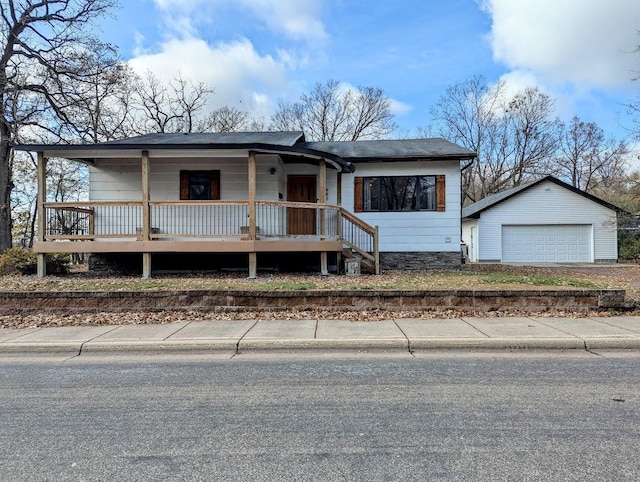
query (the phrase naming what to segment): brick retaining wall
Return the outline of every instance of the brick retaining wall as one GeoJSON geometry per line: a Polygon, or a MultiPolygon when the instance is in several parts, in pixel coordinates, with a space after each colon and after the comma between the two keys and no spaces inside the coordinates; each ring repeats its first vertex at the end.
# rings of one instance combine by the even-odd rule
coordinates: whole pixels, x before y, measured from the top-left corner
{"type": "Polygon", "coordinates": [[[215,290],[189,290],[191,291],[113,292],[0,292],[0,314],[67,311],[80,312],[154,311],[163,310],[189,310],[218,311],[223,310],[324,309],[369,310],[373,309],[394,310],[425,310],[442,311],[446,310],[542,312],[549,310],[584,312],[607,309],[622,309],[631,307],[625,301],[625,290],[548,290],[502,291],[449,290],[437,291],[339,291],[333,290],[283,291],[215,290]]]}

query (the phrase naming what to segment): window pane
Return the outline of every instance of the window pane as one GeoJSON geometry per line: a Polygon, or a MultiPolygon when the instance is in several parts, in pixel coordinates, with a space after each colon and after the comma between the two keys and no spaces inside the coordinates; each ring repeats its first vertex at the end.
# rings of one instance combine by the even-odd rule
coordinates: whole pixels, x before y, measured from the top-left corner
{"type": "Polygon", "coordinates": [[[415,177],[387,177],[381,178],[382,188],[382,210],[393,211],[399,211],[412,210],[416,209],[416,190],[417,186],[415,177]]]}
{"type": "Polygon", "coordinates": [[[364,178],[364,211],[375,211],[380,210],[379,189],[380,181],[379,183],[379,178],[364,178]]]}
{"type": "Polygon", "coordinates": [[[436,180],[435,176],[420,176],[420,183],[421,187],[420,192],[420,205],[419,209],[428,210],[436,210],[436,180]]]}
{"type": "Polygon", "coordinates": [[[209,200],[211,197],[211,180],[209,175],[197,174],[191,174],[189,181],[189,199],[194,200],[209,200]]]}

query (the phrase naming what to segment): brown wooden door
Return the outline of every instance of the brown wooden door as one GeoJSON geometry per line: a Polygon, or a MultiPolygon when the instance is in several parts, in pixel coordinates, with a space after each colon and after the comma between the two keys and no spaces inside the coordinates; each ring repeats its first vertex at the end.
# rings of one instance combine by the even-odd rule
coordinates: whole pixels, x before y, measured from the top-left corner
{"type": "MultiPolygon", "coordinates": [[[[316,190],[316,176],[288,176],[287,183],[287,200],[293,202],[302,202],[317,203],[316,190]]],[[[288,222],[288,234],[297,235],[311,235],[316,234],[316,210],[307,208],[288,208],[287,220],[288,222]]]]}

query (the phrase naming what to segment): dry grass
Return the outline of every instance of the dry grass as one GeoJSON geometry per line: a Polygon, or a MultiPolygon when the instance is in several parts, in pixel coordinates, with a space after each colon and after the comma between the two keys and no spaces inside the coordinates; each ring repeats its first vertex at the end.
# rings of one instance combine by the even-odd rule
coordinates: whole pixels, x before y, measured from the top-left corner
{"type": "Polygon", "coordinates": [[[0,276],[0,291],[123,291],[229,289],[254,290],[309,290],[322,289],[345,290],[425,290],[474,289],[497,290],[524,289],[580,289],[584,288],[599,289],[611,288],[627,290],[628,298],[640,300],[640,266],[633,264],[620,264],[612,266],[562,266],[544,267],[501,265],[467,265],[460,270],[419,272],[397,271],[386,271],[381,276],[365,275],[356,277],[331,275],[323,277],[316,273],[293,274],[277,273],[259,273],[258,279],[248,280],[245,273],[214,273],[186,275],[157,275],[146,281],[137,276],[123,277],[104,277],[82,271],[59,277],[50,276],[40,280],[35,276],[0,276]]]}
{"type": "MultiPolygon", "coordinates": [[[[482,290],[555,289],[610,288],[627,290],[627,299],[640,300],[640,265],[592,266],[579,267],[571,266],[543,267],[492,265],[469,265],[458,271],[413,272],[395,271],[385,272],[381,276],[365,275],[357,277],[339,276],[321,276],[317,274],[284,274],[260,273],[257,280],[248,280],[245,273],[219,273],[184,276],[172,275],[155,276],[152,280],[143,280],[138,277],[100,277],[86,272],[77,272],[65,276],[40,279],[34,276],[0,276],[0,291],[138,291],[161,290],[234,289],[251,290],[301,290],[324,289],[347,290],[482,290]]],[[[172,311],[120,313],[79,313],[62,315],[49,313],[0,316],[0,328],[19,328],[53,326],[162,323],[203,319],[335,319],[368,321],[395,318],[440,318],[466,316],[509,316],[520,314],[516,312],[471,313],[458,311],[435,312],[427,311],[403,311],[361,310],[355,311],[290,310],[273,312],[226,312],[204,313],[196,311],[172,311]]],[[[583,316],[578,313],[548,311],[536,315],[545,316],[583,316]]],[[[589,316],[599,315],[606,317],[609,313],[593,313],[589,316]]]]}

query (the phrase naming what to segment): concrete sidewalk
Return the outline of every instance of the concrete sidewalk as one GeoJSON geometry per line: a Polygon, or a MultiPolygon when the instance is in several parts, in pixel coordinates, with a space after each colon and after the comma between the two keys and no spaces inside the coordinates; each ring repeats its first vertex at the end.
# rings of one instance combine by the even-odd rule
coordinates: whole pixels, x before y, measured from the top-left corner
{"type": "Polygon", "coordinates": [[[390,350],[415,351],[433,349],[512,349],[525,348],[548,349],[627,349],[640,350],[640,317],[620,317],[606,318],[546,318],[524,317],[484,318],[469,317],[446,319],[396,319],[367,322],[356,322],[329,320],[209,321],[205,320],[156,325],[88,326],[21,329],[0,329],[0,354],[68,353],[72,355],[112,352],[161,352],[182,351],[234,353],[271,350],[334,350],[353,351],[390,350]]]}

